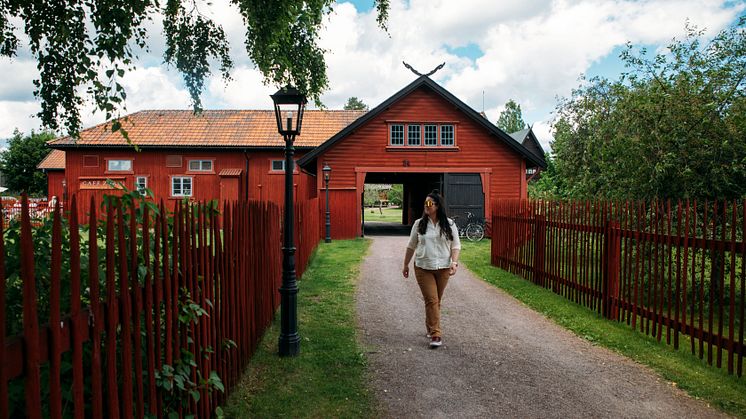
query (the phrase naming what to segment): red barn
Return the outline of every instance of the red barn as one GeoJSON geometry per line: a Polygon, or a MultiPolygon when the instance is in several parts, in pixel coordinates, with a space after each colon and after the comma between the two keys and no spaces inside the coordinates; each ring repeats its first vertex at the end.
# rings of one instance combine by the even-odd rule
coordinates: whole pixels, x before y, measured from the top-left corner
{"type": "MultiPolygon", "coordinates": [[[[444,194],[451,214],[463,217],[468,210],[480,217],[490,213],[490,201],[502,198],[519,198],[527,196],[526,168],[545,166],[543,157],[532,152],[429,78],[423,75],[299,160],[300,166],[313,174],[318,174],[325,163],[332,167],[332,180],[330,184],[330,201],[333,237],[347,238],[360,235],[362,226],[361,203],[365,183],[404,184],[404,204],[403,223],[408,224],[421,215],[425,195],[431,190],[437,188],[444,194]]],[[[323,191],[323,179],[317,175],[317,188],[323,191]]]]}
{"type": "MultiPolygon", "coordinates": [[[[405,208],[402,222],[407,224],[420,215],[425,194],[436,187],[444,192],[452,213],[463,216],[468,210],[479,216],[489,213],[492,199],[525,197],[527,193],[526,168],[545,167],[544,159],[525,147],[429,78],[422,76],[369,112],[356,111],[306,110],[301,134],[295,142],[297,163],[295,174],[296,197],[304,200],[325,192],[321,169],[326,162],[332,169],[330,187],[332,234],[333,238],[351,238],[362,233],[362,194],[365,183],[403,184],[405,208]]],[[[121,182],[130,189],[149,188],[157,198],[172,202],[186,198],[201,200],[217,199],[223,201],[244,198],[281,202],[283,198],[283,141],[277,131],[273,110],[206,111],[196,115],[189,111],[144,111],[129,115],[122,126],[128,133],[129,141],[103,124],[82,131],[79,139],[64,137],[50,143],[51,147],[65,152],[65,178],[68,195],[76,193],[82,202],[112,191],[107,179],[121,182]]]]}

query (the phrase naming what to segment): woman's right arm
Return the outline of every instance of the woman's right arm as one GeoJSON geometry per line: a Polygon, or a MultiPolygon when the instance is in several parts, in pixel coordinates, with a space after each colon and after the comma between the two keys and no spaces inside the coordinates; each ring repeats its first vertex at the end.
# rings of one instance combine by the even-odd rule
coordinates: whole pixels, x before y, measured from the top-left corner
{"type": "Polygon", "coordinates": [[[407,248],[406,250],[404,264],[402,272],[404,278],[408,278],[409,274],[409,265],[414,254],[414,249],[407,248]]]}

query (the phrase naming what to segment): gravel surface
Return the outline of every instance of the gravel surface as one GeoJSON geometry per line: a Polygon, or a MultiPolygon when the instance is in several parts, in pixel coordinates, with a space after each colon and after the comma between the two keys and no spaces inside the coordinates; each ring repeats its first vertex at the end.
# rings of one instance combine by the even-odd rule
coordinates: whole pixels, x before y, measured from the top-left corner
{"type": "Polygon", "coordinates": [[[382,413],[388,417],[610,417],[680,418],[691,417],[723,417],[722,413],[691,397],[660,378],[650,370],[608,350],[595,346],[553,323],[508,295],[477,278],[463,264],[451,279],[444,295],[441,323],[444,346],[429,350],[424,321],[424,304],[413,274],[406,281],[400,273],[407,237],[374,236],[370,252],[362,265],[357,300],[357,307],[361,340],[368,353],[373,384],[382,413]]]}

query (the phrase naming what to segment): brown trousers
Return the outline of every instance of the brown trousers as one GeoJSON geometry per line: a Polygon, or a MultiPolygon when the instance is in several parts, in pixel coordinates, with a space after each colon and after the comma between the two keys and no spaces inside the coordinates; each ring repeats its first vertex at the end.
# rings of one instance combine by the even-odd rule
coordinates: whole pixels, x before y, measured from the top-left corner
{"type": "Polygon", "coordinates": [[[441,337],[440,320],[440,307],[444,291],[447,285],[449,277],[449,269],[431,270],[426,270],[415,266],[415,276],[423,296],[425,304],[425,322],[428,333],[434,337],[441,337]]]}

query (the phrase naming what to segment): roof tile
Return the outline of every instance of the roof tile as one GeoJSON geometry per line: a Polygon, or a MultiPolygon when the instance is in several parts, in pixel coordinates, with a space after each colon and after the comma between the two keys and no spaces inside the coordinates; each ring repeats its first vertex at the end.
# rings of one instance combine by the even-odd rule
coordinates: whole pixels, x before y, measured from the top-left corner
{"type": "Polygon", "coordinates": [[[49,170],[65,170],[65,152],[60,150],[52,150],[37,166],[38,169],[49,170]]]}
{"type": "MultiPolygon", "coordinates": [[[[173,146],[246,147],[284,147],[283,139],[278,133],[273,110],[204,110],[198,115],[189,110],[148,110],[134,113],[121,119],[123,127],[127,132],[132,145],[164,147],[173,146]]],[[[302,134],[296,138],[295,147],[316,147],[366,113],[364,111],[324,110],[306,110],[303,117],[302,134]]],[[[103,123],[80,132],[80,138],[63,137],[50,142],[52,147],[62,147],[75,145],[88,146],[129,146],[127,141],[119,132],[112,133],[110,123],[103,123]]]]}

